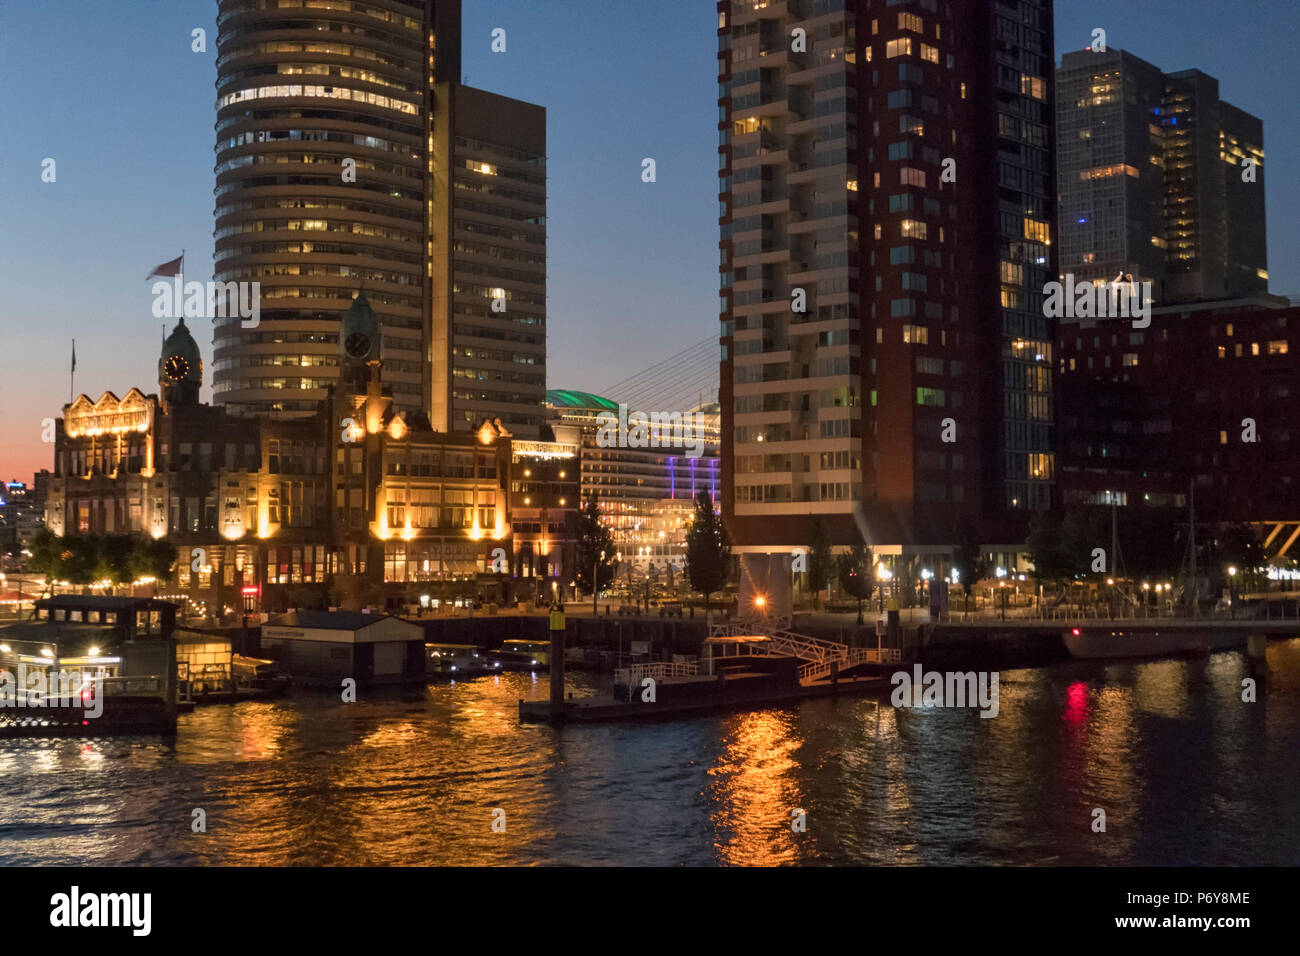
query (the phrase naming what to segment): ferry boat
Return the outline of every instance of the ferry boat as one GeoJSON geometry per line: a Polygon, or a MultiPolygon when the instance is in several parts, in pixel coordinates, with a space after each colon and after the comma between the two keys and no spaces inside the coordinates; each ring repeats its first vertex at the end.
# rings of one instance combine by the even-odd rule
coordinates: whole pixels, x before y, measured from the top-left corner
{"type": "Polygon", "coordinates": [[[1249,631],[1201,622],[1170,622],[1162,625],[1124,626],[1107,625],[1074,627],[1064,630],[1063,641],[1071,656],[1077,659],[1134,658],[1208,654],[1215,651],[1234,649],[1246,645],[1249,631]]]}
{"type": "Polygon", "coordinates": [[[284,691],[290,682],[289,676],[281,672],[277,662],[267,659],[256,658],[232,653],[231,672],[236,689],[246,688],[278,694],[284,691]]]}
{"type": "Polygon", "coordinates": [[[503,666],[529,669],[549,667],[551,645],[549,640],[543,641],[513,639],[504,641],[496,653],[503,666]]]}
{"type": "Polygon", "coordinates": [[[460,676],[487,673],[501,668],[501,662],[488,659],[477,645],[445,643],[426,643],[427,672],[431,674],[460,676]]]}

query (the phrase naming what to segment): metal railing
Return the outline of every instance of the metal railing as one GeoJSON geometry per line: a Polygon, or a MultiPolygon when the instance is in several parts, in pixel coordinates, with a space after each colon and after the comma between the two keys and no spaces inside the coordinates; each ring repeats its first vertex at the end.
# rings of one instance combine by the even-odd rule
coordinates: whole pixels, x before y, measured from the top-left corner
{"type": "Polygon", "coordinates": [[[637,684],[646,677],[658,680],[675,677],[697,676],[698,672],[698,664],[693,661],[682,662],[650,662],[634,664],[624,668],[617,668],[614,673],[615,684],[637,684]]]}
{"type": "Polygon", "coordinates": [[[854,648],[838,642],[829,641],[767,626],[767,622],[760,619],[743,623],[714,625],[710,629],[710,636],[742,636],[757,634],[767,637],[767,641],[752,648],[753,656],[794,657],[805,662],[797,670],[799,681],[806,682],[825,679],[835,667],[844,670],[862,663],[900,663],[902,658],[901,649],[884,647],[870,648],[854,648]]]}
{"type": "Polygon", "coordinates": [[[782,629],[765,626],[761,621],[744,623],[715,625],[710,628],[710,636],[746,636],[756,634],[769,638],[767,642],[754,648],[754,652],[759,656],[792,656],[805,661],[828,664],[831,660],[842,661],[847,660],[848,645],[811,637],[782,629]]]}
{"type": "Polygon", "coordinates": [[[809,662],[800,666],[797,672],[801,682],[821,680],[830,675],[833,669],[833,664],[837,663],[841,671],[863,663],[901,663],[901,650],[897,648],[850,648],[846,660],[836,662],[809,662]]]}

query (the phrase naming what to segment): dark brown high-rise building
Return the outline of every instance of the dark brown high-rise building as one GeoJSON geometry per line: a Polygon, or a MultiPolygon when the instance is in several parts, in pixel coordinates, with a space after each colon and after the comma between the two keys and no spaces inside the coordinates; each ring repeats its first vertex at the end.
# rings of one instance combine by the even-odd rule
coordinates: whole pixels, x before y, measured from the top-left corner
{"type": "Polygon", "coordinates": [[[260,322],[251,328],[238,318],[216,318],[214,328],[214,399],[234,411],[309,416],[338,377],[338,320],[361,285],[378,317],[386,374],[397,408],[427,415],[437,429],[468,430],[474,418],[499,417],[521,436],[538,434],[544,397],[545,110],[460,86],[460,0],[332,0],[220,0],[218,17],[215,275],[217,282],[261,282],[260,322]],[[490,126],[508,131],[461,146],[462,126],[490,126]],[[465,164],[491,148],[501,151],[472,169],[465,164]],[[462,192],[476,196],[473,208],[458,202],[462,192]],[[471,326],[458,317],[488,313],[471,326]]]}
{"type": "Polygon", "coordinates": [[[812,520],[820,517],[837,545],[865,539],[882,554],[944,557],[965,534],[990,542],[1018,540],[1020,516],[1052,502],[1053,333],[1042,307],[1043,284],[1055,276],[1054,229],[1052,8],[1050,1],[942,2],[938,0],[790,0],[775,4],[719,3],[721,265],[724,512],[741,554],[778,553],[808,542],[812,520]]]}

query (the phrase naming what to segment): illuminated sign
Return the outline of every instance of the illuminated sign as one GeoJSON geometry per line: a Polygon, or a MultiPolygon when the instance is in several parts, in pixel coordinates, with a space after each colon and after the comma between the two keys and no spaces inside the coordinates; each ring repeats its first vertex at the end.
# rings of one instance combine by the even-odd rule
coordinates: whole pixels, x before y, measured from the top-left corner
{"type": "Polygon", "coordinates": [[[545,442],[520,441],[516,440],[511,445],[512,454],[522,457],[527,457],[549,459],[570,459],[576,457],[576,446],[566,444],[545,442]]]}
{"type": "Polygon", "coordinates": [[[134,387],[120,402],[108,391],[97,403],[92,404],[84,397],[69,407],[65,415],[65,432],[69,438],[91,437],[104,434],[143,433],[148,431],[152,420],[152,404],[134,387]]]}

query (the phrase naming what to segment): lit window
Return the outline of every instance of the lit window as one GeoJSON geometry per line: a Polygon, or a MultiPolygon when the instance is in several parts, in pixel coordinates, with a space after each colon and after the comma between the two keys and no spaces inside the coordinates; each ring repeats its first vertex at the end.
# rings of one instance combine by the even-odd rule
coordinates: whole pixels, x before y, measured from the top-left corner
{"type": "Polygon", "coordinates": [[[920,55],[922,59],[935,64],[939,64],[939,53],[936,47],[922,43],[920,46],[920,55]]]}
{"type": "Polygon", "coordinates": [[[912,51],[912,40],[909,38],[899,38],[901,39],[889,40],[886,44],[886,54],[887,58],[891,58],[903,55],[911,55],[912,51]]]}
{"type": "Polygon", "coordinates": [[[1288,344],[1287,340],[1275,340],[1268,343],[1268,354],[1273,355],[1281,355],[1288,354],[1288,344]]]}
{"type": "Polygon", "coordinates": [[[901,236],[905,238],[911,238],[924,240],[927,239],[927,224],[923,221],[918,220],[904,219],[900,224],[901,236]]]}
{"type": "Polygon", "coordinates": [[[898,30],[909,30],[918,33],[924,33],[923,21],[921,17],[915,14],[909,13],[898,13],[898,30]]]}
{"type": "Polygon", "coordinates": [[[1041,101],[1045,101],[1046,97],[1046,81],[1041,78],[1028,75],[1021,75],[1021,93],[1032,97],[1041,101]]]}
{"type": "Polygon", "coordinates": [[[1040,222],[1028,218],[1023,219],[1024,231],[1024,238],[1033,241],[1040,242],[1046,245],[1050,245],[1051,241],[1050,236],[1050,224],[1046,222],[1040,222]]]}

